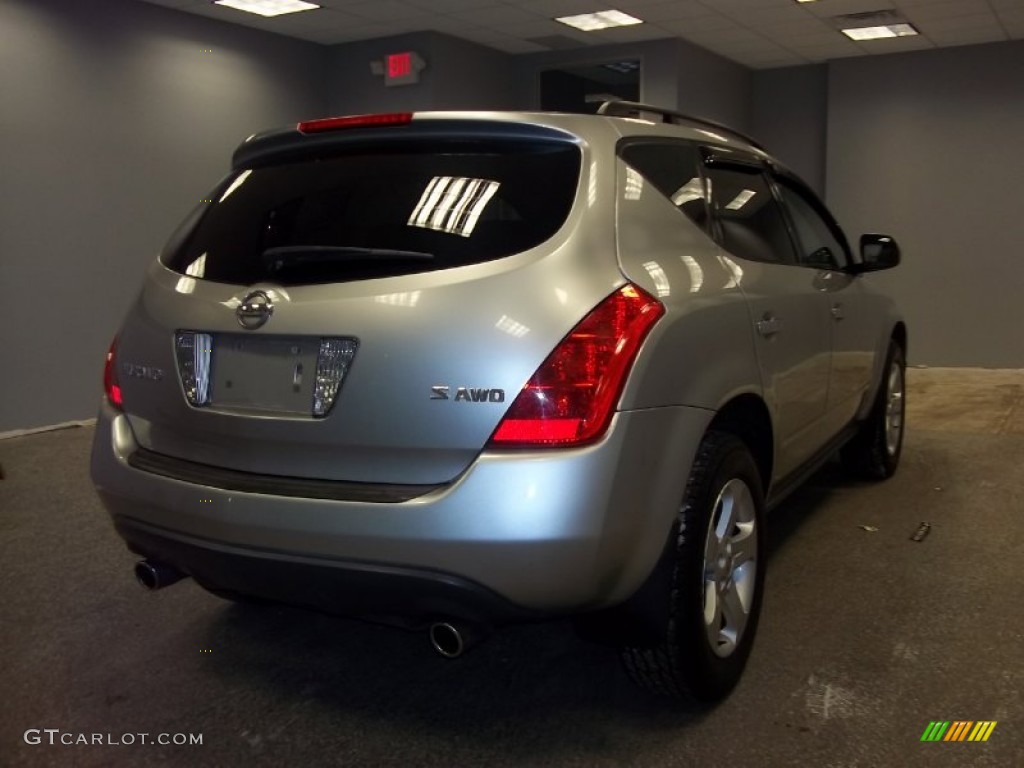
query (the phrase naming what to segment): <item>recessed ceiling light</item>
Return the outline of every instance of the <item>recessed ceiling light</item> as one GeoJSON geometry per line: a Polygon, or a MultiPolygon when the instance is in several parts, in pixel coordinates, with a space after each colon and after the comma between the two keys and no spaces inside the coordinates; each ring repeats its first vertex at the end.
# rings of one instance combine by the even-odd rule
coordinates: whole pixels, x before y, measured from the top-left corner
{"type": "Polygon", "coordinates": [[[215,0],[215,4],[240,10],[266,17],[271,17],[320,8],[318,5],[300,0],[215,0]]]}
{"type": "Polygon", "coordinates": [[[583,31],[594,31],[608,28],[641,24],[642,20],[617,10],[608,10],[599,12],[555,18],[559,22],[583,31]]]}
{"type": "Polygon", "coordinates": [[[840,30],[852,40],[859,41],[909,36],[919,35],[918,31],[910,24],[904,23],[879,26],[864,27],[852,28],[845,28],[840,30]]]}
{"type": "Polygon", "coordinates": [[[640,66],[640,62],[636,61],[629,60],[625,61],[602,64],[603,67],[619,73],[626,74],[639,70],[640,66]]]}

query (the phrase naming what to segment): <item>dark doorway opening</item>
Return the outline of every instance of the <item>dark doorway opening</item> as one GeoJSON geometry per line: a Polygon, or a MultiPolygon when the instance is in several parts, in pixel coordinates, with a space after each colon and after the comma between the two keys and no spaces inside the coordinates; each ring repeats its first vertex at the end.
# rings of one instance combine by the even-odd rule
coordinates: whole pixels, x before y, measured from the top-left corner
{"type": "Polygon", "coordinates": [[[594,113],[605,100],[613,99],[640,101],[641,62],[636,58],[610,62],[562,67],[545,70],[540,73],[540,102],[542,110],[577,113],[594,113]]]}

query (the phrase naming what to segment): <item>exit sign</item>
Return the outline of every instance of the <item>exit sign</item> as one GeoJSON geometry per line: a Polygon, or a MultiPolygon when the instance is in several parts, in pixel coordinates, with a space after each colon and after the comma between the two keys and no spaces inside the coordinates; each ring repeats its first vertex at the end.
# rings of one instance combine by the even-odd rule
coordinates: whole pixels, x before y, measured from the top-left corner
{"type": "Polygon", "coordinates": [[[386,55],[383,61],[372,62],[371,67],[373,72],[384,76],[385,86],[396,86],[414,84],[418,83],[420,79],[420,73],[426,66],[425,61],[416,52],[409,51],[386,55]]]}

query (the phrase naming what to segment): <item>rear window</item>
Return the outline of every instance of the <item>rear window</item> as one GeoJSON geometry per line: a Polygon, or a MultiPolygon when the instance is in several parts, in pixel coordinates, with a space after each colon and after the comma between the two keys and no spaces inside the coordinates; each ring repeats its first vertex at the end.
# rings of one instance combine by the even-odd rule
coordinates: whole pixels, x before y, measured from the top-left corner
{"type": "Polygon", "coordinates": [[[355,151],[328,157],[238,170],[216,187],[201,211],[189,217],[165,248],[160,260],[174,271],[202,279],[238,284],[266,281],[287,284],[340,282],[447,269],[497,259],[527,250],[548,240],[567,219],[577,188],[581,153],[575,145],[556,142],[511,142],[489,141],[439,148],[421,145],[355,151]]]}

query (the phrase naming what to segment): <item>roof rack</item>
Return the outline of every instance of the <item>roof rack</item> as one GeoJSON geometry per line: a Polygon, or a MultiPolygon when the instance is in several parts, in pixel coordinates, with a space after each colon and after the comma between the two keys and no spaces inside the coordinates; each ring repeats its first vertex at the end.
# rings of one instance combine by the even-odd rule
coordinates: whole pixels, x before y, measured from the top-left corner
{"type": "Polygon", "coordinates": [[[602,103],[597,111],[598,115],[625,117],[636,117],[643,113],[661,115],[663,123],[682,125],[686,123],[695,123],[729,133],[747,142],[756,148],[767,153],[766,149],[758,142],[748,135],[723,124],[703,118],[697,117],[661,107],[636,102],[620,100],[609,100],[602,103]]]}

